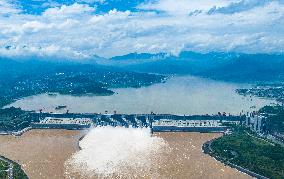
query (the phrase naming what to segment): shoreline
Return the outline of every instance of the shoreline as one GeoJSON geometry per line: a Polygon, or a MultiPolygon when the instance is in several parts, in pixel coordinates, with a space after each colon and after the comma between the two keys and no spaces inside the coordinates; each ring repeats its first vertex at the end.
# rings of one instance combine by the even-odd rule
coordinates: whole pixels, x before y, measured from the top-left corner
{"type": "Polygon", "coordinates": [[[211,147],[212,142],[217,139],[213,139],[206,142],[202,145],[202,150],[204,154],[208,155],[213,158],[220,162],[226,166],[228,166],[237,170],[242,173],[244,173],[252,177],[259,179],[270,179],[266,177],[251,171],[250,170],[237,165],[232,163],[228,161],[226,161],[222,158],[218,156],[213,154],[213,149],[211,147]]]}
{"type": "Polygon", "coordinates": [[[13,161],[8,159],[5,157],[0,155],[0,161],[2,161],[8,164],[9,164],[9,169],[5,172],[7,172],[7,175],[9,179],[13,179],[13,171],[14,165],[13,164],[14,162],[13,161]]]}
{"type": "Polygon", "coordinates": [[[23,165],[21,165],[10,159],[5,157],[5,156],[0,155],[0,161],[1,161],[5,162],[9,164],[9,169],[7,171],[7,175],[8,179],[14,179],[14,175],[15,171],[14,173],[15,168],[19,168],[22,173],[24,176],[25,177],[28,179],[29,179],[28,175],[27,175],[22,166],[23,165]]]}

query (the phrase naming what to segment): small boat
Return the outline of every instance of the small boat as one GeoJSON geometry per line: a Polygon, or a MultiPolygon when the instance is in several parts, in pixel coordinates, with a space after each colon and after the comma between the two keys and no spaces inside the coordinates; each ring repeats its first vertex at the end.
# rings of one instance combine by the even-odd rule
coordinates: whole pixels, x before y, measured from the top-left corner
{"type": "Polygon", "coordinates": [[[64,105],[60,105],[56,107],[55,110],[58,110],[66,108],[67,106],[64,105]]]}
{"type": "Polygon", "coordinates": [[[58,94],[54,93],[49,93],[46,95],[51,96],[56,96],[58,94]]]}

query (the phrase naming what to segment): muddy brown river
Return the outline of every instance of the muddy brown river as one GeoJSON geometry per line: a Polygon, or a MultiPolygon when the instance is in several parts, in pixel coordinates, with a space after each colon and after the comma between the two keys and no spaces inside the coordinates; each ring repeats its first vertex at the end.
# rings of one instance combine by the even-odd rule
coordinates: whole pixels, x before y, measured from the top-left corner
{"type": "MultiPolygon", "coordinates": [[[[9,158],[21,164],[28,176],[32,179],[51,179],[74,178],[78,178],[78,176],[67,176],[64,174],[66,170],[64,164],[75,152],[79,150],[78,145],[78,140],[87,132],[85,131],[55,130],[32,130],[19,137],[9,136],[0,136],[0,154],[9,158]]],[[[169,145],[172,149],[170,155],[166,157],[164,162],[167,163],[167,167],[161,168],[161,178],[191,178],[195,179],[202,178],[226,178],[230,179],[235,178],[251,178],[249,176],[229,167],[224,165],[218,161],[203,153],[201,148],[203,143],[211,139],[222,136],[221,134],[209,133],[156,133],[155,135],[163,138],[169,145]]]]}

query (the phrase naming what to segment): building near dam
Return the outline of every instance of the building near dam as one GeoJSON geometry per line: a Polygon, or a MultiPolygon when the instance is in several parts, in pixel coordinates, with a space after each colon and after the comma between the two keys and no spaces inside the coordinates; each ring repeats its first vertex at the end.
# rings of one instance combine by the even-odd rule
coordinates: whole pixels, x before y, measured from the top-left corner
{"type": "Polygon", "coordinates": [[[250,130],[251,130],[258,133],[264,133],[268,131],[266,131],[267,129],[267,124],[266,117],[261,114],[255,113],[257,112],[251,112],[253,113],[249,113],[246,117],[245,124],[246,127],[250,128],[250,130]]]}
{"type": "Polygon", "coordinates": [[[224,131],[228,128],[226,126],[222,126],[224,125],[218,120],[180,120],[166,119],[163,119],[155,121],[152,124],[152,130],[155,131],[161,132],[166,131],[183,131],[202,132],[217,132],[224,131]]]}
{"type": "Polygon", "coordinates": [[[57,129],[81,129],[90,128],[93,124],[92,119],[90,118],[76,118],[58,117],[46,117],[44,118],[39,120],[39,122],[34,123],[30,124],[32,125],[32,128],[42,129],[46,128],[57,129]]]}
{"type": "Polygon", "coordinates": [[[223,132],[230,128],[228,127],[231,125],[236,125],[241,123],[242,121],[242,117],[237,116],[218,116],[220,115],[215,116],[203,115],[205,116],[200,115],[197,115],[193,116],[177,116],[173,117],[169,116],[166,116],[166,118],[161,118],[157,119],[152,122],[152,130],[157,132],[170,131],[176,132],[180,131],[189,132],[223,132]]]}

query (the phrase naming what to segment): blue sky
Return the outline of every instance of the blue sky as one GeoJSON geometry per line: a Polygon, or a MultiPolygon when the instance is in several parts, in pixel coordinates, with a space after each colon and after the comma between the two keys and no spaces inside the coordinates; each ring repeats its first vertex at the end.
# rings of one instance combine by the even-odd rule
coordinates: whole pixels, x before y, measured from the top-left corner
{"type": "Polygon", "coordinates": [[[103,0],[11,0],[7,2],[9,2],[12,4],[16,5],[21,8],[25,12],[31,14],[40,14],[46,10],[46,9],[54,7],[59,7],[63,5],[71,6],[72,4],[76,3],[83,4],[87,4],[90,6],[95,6],[97,11],[97,13],[105,13],[111,10],[116,9],[119,11],[127,11],[125,10],[137,11],[137,6],[146,1],[140,0],[111,0],[107,1],[103,0]]]}
{"type": "Polygon", "coordinates": [[[213,51],[222,52],[265,53],[284,53],[284,0],[157,0],[153,1],[133,0],[18,0],[0,0],[0,56],[27,56],[34,55],[52,57],[64,57],[78,59],[90,58],[94,55],[109,57],[135,52],[140,53],[144,52],[153,53],[165,52],[177,55],[182,51],[209,52],[213,51]]]}

